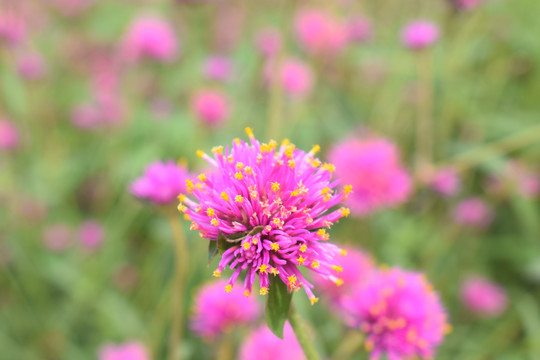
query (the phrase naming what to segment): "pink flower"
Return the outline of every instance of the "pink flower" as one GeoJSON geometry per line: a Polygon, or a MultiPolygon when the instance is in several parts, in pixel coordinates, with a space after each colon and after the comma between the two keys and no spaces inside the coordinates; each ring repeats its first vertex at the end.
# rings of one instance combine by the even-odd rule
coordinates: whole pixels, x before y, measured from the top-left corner
{"type": "Polygon", "coordinates": [[[342,281],[336,283],[315,275],[313,278],[314,285],[328,296],[333,306],[341,308],[343,300],[349,295],[351,295],[352,291],[364,283],[376,268],[372,257],[360,249],[349,246],[347,246],[342,253],[336,260],[338,265],[342,268],[341,277],[342,281]]]}
{"type": "Polygon", "coordinates": [[[410,176],[400,163],[398,150],[394,144],[382,138],[373,138],[361,140],[350,138],[333,147],[330,152],[329,158],[336,166],[336,175],[345,182],[352,184],[354,191],[350,195],[346,203],[350,206],[353,213],[359,216],[363,216],[383,208],[395,206],[406,201],[411,193],[412,187],[410,176]]]}
{"type": "Polygon", "coordinates": [[[222,255],[214,275],[218,277],[227,266],[234,270],[225,290],[230,291],[239,275],[245,270],[244,290],[249,294],[257,276],[260,284],[260,295],[266,295],[269,289],[270,276],[276,276],[287,285],[290,291],[304,289],[313,304],[317,301],[311,289],[313,285],[306,280],[299,267],[315,272],[335,282],[339,282],[337,276],[339,272],[335,257],[341,251],[338,247],[328,242],[327,228],[350,212],[345,208],[336,208],[351,189],[347,186],[343,192],[338,192],[335,188],[339,182],[331,179],[334,166],[323,164],[313,155],[319,150],[318,145],[307,154],[285,140],[280,147],[274,142],[262,145],[255,138],[251,130],[246,128],[250,143],[234,140],[232,147],[214,147],[214,158],[198,150],[198,154],[215,169],[210,173],[199,175],[197,184],[187,181],[187,190],[196,201],[181,195],[179,209],[192,220],[191,230],[199,230],[201,236],[215,242],[220,234],[229,239],[228,248],[222,255]]]}
{"type": "Polygon", "coordinates": [[[433,357],[437,347],[442,342],[447,326],[447,316],[437,294],[432,290],[430,285],[422,274],[402,270],[397,267],[390,270],[384,270],[374,273],[365,284],[356,288],[352,296],[345,302],[345,306],[351,317],[350,324],[354,327],[362,329],[366,334],[365,348],[371,353],[370,359],[378,359],[384,354],[391,360],[399,360],[417,357],[428,358],[433,357]]]}
{"type": "Polygon", "coordinates": [[[447,196],[453,196],[457,194],[460,190],[461,186],[461,181],[457,173],[454,169],[450,168],[444,168],[437,171],[433,176],[431,180],[431,187],[436,191],[442,195],[447,196]]]}
{"type": "Polygon", "coordinates": [[[102,242],[105,236],[105,233],[103,228],[99,222],[90,220],[91,221],[86,221],[80,226],[79,231],[79,239],[82,245],[87,249],[92,250],[98,247],[102,242]]]}
{"type": "Polygon", "coordinates": [[[470,11],[472,10],[481,4],[484,0],[451,0],[452,2],[459,10],[470,11]]]}
{"type": "Polygon", "coordinates": [[[536,197],[540,191],[540,174],[528,168],[523,164],[518,161],[510,161],[505,172],[505,176],[508,181],[513,184],[516,189],[524,196],[532,198],[536,197]]]}
{"type": "Polygon", "coordinates": [[[277,30],[272,28],[268,28],[261,31],[257,34],[256,39],[256,44],[259,51],[263,56],[268,57],[272,57],[276,55],[280,51],[282,46],[282,42],[281,33],[277,30]]]}
{"type": "Polygon", "coordinates": [[[10,121],[5,118],[0,118],[0,150],[12,150],[18,147],[20,143],[20,137],[18,128],[10,121]]]}
{"type": "Polygon", "coordinates": [[[359,15],[349,18],[347,22],[348,37],[349,41],[353,41],[361,43],[365,43],[372,39],[372,25],[369,19],[359,15]]]}
{"type": "Polygon", "coordinates": [[[173,202],[179,194],[186,192],[185,184],[188,177],[187,167],[176,164],[173,160],[164,162],[154,162],[147,167],[143,176],[135,180],[131,185],[130,191],[135,196],[139,198],[151,201],[156,205],[163,205],[173,202]]]}
{"type": "Polygon", "coordinates": [[[193,112],[199,120],[209,126],[217,126],[222,124],[227,118],[229,114],[229,107],[228,100],[221,91],[209,89],[205,89],[197,92],[192,99],[191,106],[193,112]]]}
{"type": "Polygon", "coordinates": [[[42,239],[45,246],[49,249],[56,252],[64,250],[69,246],[72,239],[72,234],[71,230],[67,225],[61,224],[55,224],[51,225],[44,230],[43,237],[42,239]]]}
{"type": "Polygon", "coordinates": [[[455,222],[460,225],[482,228],[487,227],[493,218],[493,212],[483,200],[477,197],[470,197],[460,202],[453,210],[453,218],[455,222]]]}
{"type": "Polygon", "coordinates": [[[297,340],[289,323],[287,322],[284,328],[284,334],[283,339],[279,338],[270,331],[266,326],[262,326],[251,334],[243,343],[239,352],[239,360],[251,360],[255,359],[260,360],[306,360],[304,353],[297,340]]]}
{"type": "Polygon", "coordinates": [[[222,81],[226,81],[231,77],[232,71],[232,66],[230,61],[227,57],[219,56],[208,57],[204,65],[205,76],[210,79],[222,81]]]}
{"type": "Polygon", "coordinates": [[[278,74],[280,85],[289,96],[293,98],[304,98],[309,95],[313,87],[313,73],[309,65],[301,61],[292,58],[284,60],[282,63],[277,63],[277,61],[273,59],[268,62],[265,69],[265,77],[268,82],[270,82],[269,86],[272,86],[271,81],[273,74],[278,74]]]}
{"type": "Polygon", "coordinates": [[[176,35],[173,27],[163,18],[155,16],[142,16],[135,19],[128,30],[123,42],[123,48],[124,54],[129,61],[135,61],[143,59],[151,59],[160,62],[172,62],[177,57],[178,51],[178,45],[176,35]]]}
{"type": "Polygon", "coordinates": [[[478,276],[474,276],[467,279],[463,285],[461,291],[462,302],[473,312],[479,315],[487,317],[494,317],[503,313],[507,306],[507,295],[505,290],[499,286],[484,278],[478,276]]]}
{"type": "Polygon", "coordinates": [[[113,344],[107,344],[101,347],[99,351],[99,360],[150,360],[150,357],[145,347],[141,343],[132,341],[117,345],[113,344]]]}
{"type": "Polygon", "coordinates": [[[79,14],[88,8],[95,0],[50,0],[49,2],[61,13],[66,16],[75,16],[79,14]]]}
{"type": "Polygon", "coordinates": [[[432,22],[420,20],[409,23],[403,30],[401,36],[402,41],[403,45],[414,50],[420,50],[430,46],[434,44],[438,40],[439,36],[439,30],[436,24],[432,23],[432,22]]]}
{"type": "Polygon", "coordinates": [[[222,290],[226,285],[226,281],[217,281],[219,282],[210,283],[203,287],[198,293],[195,300],[194,313],[191,319],[191,328],[201,337],[211,339],[229,331],[236,327],[249,324],[257,319],[260,314],[260,310],[259,305],[255,298],[245,296],[240,289],[232,289],[230,293],[226,293],[222,290]]]}
{"type": "Polygon", "coordinates": [[[46,71],[46,67],[43,59],[41,55],[37,53],[28,53],[21,56],[17,59],[17,70],[21,77],[26,79],[33,80],[39,79],[43,77],[46,71]]]}
{"type": "Polygon", "coordinates": [[[337,55],[346,48],[349,37],[348,27],[344,23],[328,13],[321,10],[313,9],[306,9],[299,12],[295,18],[295,29],[296,37],[301,46],[308,52],[312,54],[337,55]]]}
{"type": "Polygon", "coordinates": [[[26,37],[27,27],[24,19],[20,16],[14,13],[10,12],[0,12],[0,46],[3,42],[8,46],[13,47],[17,46],[23,42],[26,37]]]}

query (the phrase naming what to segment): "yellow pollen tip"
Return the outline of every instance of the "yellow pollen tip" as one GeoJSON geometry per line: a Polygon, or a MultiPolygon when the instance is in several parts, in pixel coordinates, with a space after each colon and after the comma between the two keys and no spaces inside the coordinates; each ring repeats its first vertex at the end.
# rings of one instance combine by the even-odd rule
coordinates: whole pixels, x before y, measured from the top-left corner
{"type": "Polygon", "coordinates": [[[297,279],[295,275],[292,275],[288,277],[288,279],[289,283],[294,285],[295,284],[296,284],[297,279]]]}
{"type": "Polygon", "coordinates": [[[243,248],[247,250],[250,249],[251,245],[249,242],[245,242],[242,246],[243,246],[243,248]]]}
{"type": "Polygon", "coordinates": [[[202,173],[198,175],[198,179],[201,181],[203,181],[203,182],[207,180],[206,174],[204,173],[202,173]]]}
{"type": "Polygon", "coordinates": [[[322,165],[322,167],[324,170],[328,170],[330,172],[334,172],[335,170],[335,165],[328,163],[326,163],[322,165]]]}
{"type": "Polygon", "coordinates": [[[341,286],[343,283],[344,282],[343,279],[339,278],[338,277],[335,281],[335,283],[337,286],[341,286]]]}
{"type": "Polygon", "coordinates": [[[313,298],[310,298],[311,305],[313,305],[319,301],[319,298],[315,297],[311,297],[313,298]]]}
{"type": "Polygon", "coordinates": [[[271,245],[271,249],[275,251],[278,251],[280,248],[278,243],[272,243],[271,245]]]}
{"type": "Polygon", "coordinates": [[[283,140],[282,141],[282,146],[288,146],[290,144],[290,140],[286,138],[283,140]]]}
{"type": "Polygon", "coordinates": [[[266,287],[261,287],[259,291],[259,294],[262,295],[267,295],[268,293],[268,288],[266,287]]]}
{"type": "Polygon", "coordinates": [[[259,272],[266,273],[267,271],[268,265],[264,264],[263,263],[260,267],[259,265],[258,271],[259,269],[259,272]]]}
{"type": "Polygon", "coordinates": [[[229,293],[232,291],[232,286],[233,285],[229,284],[225,286],[225,290],[228,294],[229,293]]]}
{"type": "Polygon", "coordinates": [[[305,257],[299,256],[299,258],[297,260],[298,264],[300,264],[300,265],[304,264],[304,263],[306,259],[305,257]]]}
{"type": "Polygon", "coordinates": [[[247,166],[246,166],[244,170],[248,175],[252,173],[253,169],[251,167],[247,166]]]}
{"type": "Polygon", "coordinates": [[[179,194],[177,197],[177,199],[181,202],[185,202],[187,198],[184,194],[179,194]]]}
{"type": "Polygon", "coordinates": [[[244,296],[249,297],[251,294],[252,293],[248,290],[245,290],[244,292],[244,296]]]}
{"type": "Polygon", "coordinates": [[[344,194],[348,194],[351,193],[353,188],[352,185],[346,185],[344,188],[344,194]]]}
{"type": "Polygon", "coordinates": [[[331,200],[332,196],[332,194],[330,193],[326,194],[324,197],[324,201],[328,201],[331,200]]]}
{"type": "Polygon", "coordinates": [[[236,172],[235,174],[235,178],[239,180],[242,180],[243,178],[243,176],[241,172],[236,172]]]}
{"type": "Polygon", "coordinates": [[[277,191],[280,189],[280,184],[278,182],[275,182],[271,183],[271,185],[272,191],[276,192],[277,191]]]}
{"type": "Polygon", "coordinates": [[[290,168],[294,168],[295,166],[295,161],[291,159],[291,160],[288,161],[288,165],[290,168]]]}
{"type": "Polygon", "coordinates": [[[235,198],[235,202],[237,202],[242,203],[244,199],[242,195],[236,195],[235,198]]]}
{"type": "Polygon", "coordinates": [[[222,192],[221,195],[220,195],[223,200],[228,201],[229,201],[229,199],[228,195],[224,192],[222,192]]]}
{"type": "Polygon", "coordinates": [[[306,244],[302,244],[299,249],[300,252],[305,252],[307,250],[307,246],[306,244]]]}
{"type": "Polygon", "coordinates": [[[350,210],[347,208],[341,208],[341,212],[342,216],[347,217],[350,215],[350,210]]]}
{"type": "Polygon", "coordinates": [[[179,212],[183,212],[182,213],[186,211],[186,207],[181,203],[180,203],[177,208],[179,212]]]}
{"type": "Polygon", "coordinates": [[[202,158],[204,156],[204,152],[202,150],[198,150],[197,149],[196,154],[199,158],[202,158]]]}
{"type": "Polygon", "coordinates": [[[319,264],[318,260],[313,260],[311,264],[311,267],[315,269],[316,269],[320,267],[320,262],[319,264]]]}
{"type": "Polygon", "coordinates": [[[326,234],[326,230],[324,229],[320,229],[317,231],[317,235],[322,237],[323,236],[326,234]]]}
{"type": "Polygon", "coordinates": [[[332,265],[331,268],[336,271],[341,272],[343,271],[343,268],[340,266],[336,265],[332,265]]]}
{"type": "Polygon", "coordinates": [[[325,188],[321,190],[321,194],[323,195],[327,194],[330,190],[330,189],[329,187],[325,187],[325,188]]]}
{"type": "Polygon", "coordinates": [[[214,216],[215,212],[212,208],[208,208],[206,211],[207,215],[211,217],[214,216]]]}
{"type": "Polygon", "coordinates": [[[299,194],[298,190],[295,190],[291,192],[291,196],[295,197],[299,195],[299,194]]]}
{"type": "Polygon", "coordinates": [[[249,138],[253,138],[254,136],[253,131],[251,127],[247,127],[243,130],[245,130],[245,132],[249,138]]]}
{"type": "Polygon", "coordinates": [[[216,277],[221,277],[221,271],[218,269],[217,269],[213,272],[213,276],[216,277]]]}
{"type": "Polygon", "coordinates": [[[222,155],[223,153],[223,146],[217,146],[212,148],[212,152],[217,155],[222,155]]]}
{"type": "Polygon", "coordinates": [[[313,154],[315,154],[320,151],[320,146],[318,145],[314,145],[310,152],[313,154]]]}
{"type": "Polygon", "coordinates": [[[188,214],[184,214],[184,219],[189,221],[190,219],[189,215],[188,214]]]}
{"type": "Polygon", "coordinates": [[[220,225],[219,224],[219,222],[216,218],[212,218],[211,223],[211,225],[216,226],[220,225]]]}
{"type": "Polygon", "coordinates": [[[340,249],[340,254],[341,256],[345,256],[347,255],[347,251],[344,249],[340,249]]]}
{"type": "Polygon", "coordinates": [[[236,168],[239,170],[242,170],[244,166],[245,165],[241,162],[237,162],[236,164],[236,168]]]}
{"type": "Polygon", "coordinates": [[[279,271],[275,268],[271,268],[270,273],[274,275],[278,275],[279,273],[279,271]]]}

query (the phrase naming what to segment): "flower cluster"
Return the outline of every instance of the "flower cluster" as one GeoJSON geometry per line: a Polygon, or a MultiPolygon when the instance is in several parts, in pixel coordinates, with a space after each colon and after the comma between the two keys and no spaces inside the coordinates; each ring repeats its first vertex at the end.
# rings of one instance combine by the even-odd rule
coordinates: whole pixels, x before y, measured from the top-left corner
{"type": "Polygon", "coordinates": [[[227,266],[234,270],[225,289],[230,292],[237,278],[245,270],[244,290],[246,296],[250,294],[257,275],[260,283],[260,294],[265,295],[269,292],[270,276],[278,276],[288,287],[289,291],[304,289],[313,304],[318,300],[311,290],[313,286],[304,277],[298,268],[302,266],[335,282],[339,282],[338,274],[341,269],[335,262],[334,258],[341,250],[328,242],[329,238],[327,231],[336,221],[349,214],[349,210],[338,206],[352,190],[347,185],[341,193],[335,189],[339,182],[331,179],[335,166],[323,163],[313,155],[320,149],[317,145],[308,153],[298,149],[286,139],[279,147],[275,141],[261,144],[254,137],[251,129],[246,128],[250,143],[238,139],[234,141],[232,147],[217,147],[213,149],[214,158],[198,150],[198,155],[215,168],[212,172],[200,174],[197,182],[187,181],[187,189],[195,200],[181,194],[179,208],[191,222],[191,229],[199,231],[201,236],[212,241],[225,242],[228,248],[223,253],[214,275],[218,278],[227,266]]]}
{"type": "Polygon", "coordinates": [[[504,312],[507,306],[507,295],[505,290],[501,287],[487,279],[479,276],[475,276],[467,279],[463,285],[461,291],[462,300],[471,311],[481,316],[490,317],[497,316],[504,312]]]}
{"type": "Polygon", "coordinates": [[[179,193],[185,193],[185,183],[188,178],[188,172],[186,167],[177,164],[173,161],[157,162],[151,164],[147,167],[143,176],[135,180],[131,185],[131,193],[138,198],[149,200],[158,205],[166,204],[175,200],[179,193]]]}
{"type": "Polygon", "coordinates": [[[285,323],[283,340],[279,338],[275,335],[264,325],[250,335],[248,339],[243,344],[240,351],[238,360],[250,360],[254,359],[263,360],[287,360],[291,359],[298,360],[304,360],[305,358],[303,351],[298,342],[289,323],[285,323]]]}
{"type": "Polygon", "coordinates": [[[379,359],[381,355],[386,354],[390,360],[397,360],[410,358],[417,356],[424,358],[429,358],[433,356],[435,348],[441,343],[445,332],[450,328],[447,324],[447,316],[437,296],[423,275],[417,273],[404,271],[398,268],[388,270],[384,269],[373,274],[363,286],[357,288],[351,297],[346,301],[345,306],[351,317],[351,325],[362,329],[367,335],[365,345],[366,349],[371,352],[371,359],[379,359]]]}

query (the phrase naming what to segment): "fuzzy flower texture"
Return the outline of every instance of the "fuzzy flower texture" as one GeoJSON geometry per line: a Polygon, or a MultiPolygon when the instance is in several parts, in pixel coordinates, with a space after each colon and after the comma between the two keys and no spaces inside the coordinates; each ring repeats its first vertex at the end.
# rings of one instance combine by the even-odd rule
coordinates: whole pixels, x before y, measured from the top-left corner
{"type": "Polygon", "coordinates": [[[317,145],[308,153],[298,149],[286,139],[279,147],[275,141],[261,144],[255,138],[250,128],[245,129],[250,139],[249,143],[236,139],[231,148],[217,147],[213,149],[214,158],[198,150],[198,154],[216,169],[208,174],[199,174],[197,184],[187,180],[187,190],[196,200],[180,195],[179,210],[192,221],[191,229],[200,231],[200,236],[216,242],[221,233],[230,247],[224,251],[214,276],[219,277],[227,266],[234,270],[225,288],[229,293],[240,274],[245,270],[244,294],[249,297],[256,277],[259,278],[260,294],[265,296],[269,292],[270,276],[276,276],[288,286],[289,292],[303,288],[313,304],[319,300],[312,292],[313,285],[306,280],[299,270],[300,265],[336,282],[342,282],[337,276],[341,270],[334,260],[341,250],[335,245],[328,243],[327,229],[342,217],[349,215],[349,209],[337,207],[352,189],[346,185],[341,193],[334,190],[340,182],[331,180],[334,165],[322,164],[314,155],[320,149],[317,145]]]}

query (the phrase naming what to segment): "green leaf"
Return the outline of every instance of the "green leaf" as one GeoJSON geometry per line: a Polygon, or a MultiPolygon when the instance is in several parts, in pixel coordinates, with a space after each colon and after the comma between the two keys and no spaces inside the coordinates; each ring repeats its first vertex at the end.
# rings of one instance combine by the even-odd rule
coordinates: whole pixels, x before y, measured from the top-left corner
{"type": "Polygon", "coordinates": [[[266,319],[268,327],[273,333],[281,339],[283,339],[283,331],[285,322],[288,316],[292,295],[292,294],[288,292],[287,285],[278,277],[274,276],[270,278],[270,284],[266,310],[266,319]]]}
{"type": "Polygon", "coordinates": [[[208,264],[209,266],[212,260],[216,255],[218,251],[218,241],[213,240],[215,241],[210,240],[209,242],[208,251],[208,264]]]}

